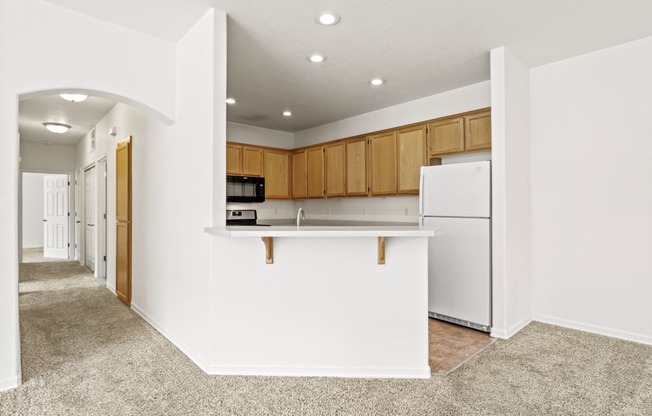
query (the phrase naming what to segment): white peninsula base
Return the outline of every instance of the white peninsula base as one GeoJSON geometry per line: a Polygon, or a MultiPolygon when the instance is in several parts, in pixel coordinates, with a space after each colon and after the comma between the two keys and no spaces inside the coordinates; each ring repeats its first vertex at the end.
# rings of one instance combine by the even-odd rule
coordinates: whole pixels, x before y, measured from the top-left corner
{"type": "Polygon", "coordinates": [[[206,228],[212,236],[211,295],[211,354],[210,373],[247,375],[428,378],[430,374],[428,362],[427,287],[427,238],[434,232],[416,227],[381,228],[368,226],[365,232],[348,229],[338,231],[331,227],[322,234],[314,227],[246,227],[206,228]],[[260,237],[274,237],[273,264],[266,263],[265,247],[260,237]],[[385,264],[379,264],[379,238],[385,236],[385,264]]]}

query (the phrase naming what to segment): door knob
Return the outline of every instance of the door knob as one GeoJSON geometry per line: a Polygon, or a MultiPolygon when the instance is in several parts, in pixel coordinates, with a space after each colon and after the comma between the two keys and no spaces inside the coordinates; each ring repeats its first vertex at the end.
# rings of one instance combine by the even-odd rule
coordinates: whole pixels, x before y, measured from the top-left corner
{"type": "Polygon", "coordinates": [[[47,219],[43,219],[43,222],[47,222],[47,219]]]}

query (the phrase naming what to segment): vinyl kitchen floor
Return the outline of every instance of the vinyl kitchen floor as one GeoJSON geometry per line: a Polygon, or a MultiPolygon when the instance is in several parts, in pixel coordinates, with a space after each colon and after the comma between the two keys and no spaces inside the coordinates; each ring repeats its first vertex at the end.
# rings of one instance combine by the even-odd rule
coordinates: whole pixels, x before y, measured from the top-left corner
{"type": "Polygon", "coordinates": [[[488,334],[478,331],[429,318],[429,363],[432,373],[447,374],[456,369],[470,358],[481,352],[495,340],[488,334]]]}

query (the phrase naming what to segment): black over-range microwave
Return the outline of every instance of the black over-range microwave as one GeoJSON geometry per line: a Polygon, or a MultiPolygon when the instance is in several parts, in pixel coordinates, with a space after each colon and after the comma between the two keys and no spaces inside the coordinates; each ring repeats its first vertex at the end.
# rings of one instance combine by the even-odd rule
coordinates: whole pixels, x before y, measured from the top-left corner
{"type": "Polygon", "coordinates": [[[265,179],[261,177],[235,176],[227,176],[226,187],[226,202],[253,203],[265,202],[265,179]]]}

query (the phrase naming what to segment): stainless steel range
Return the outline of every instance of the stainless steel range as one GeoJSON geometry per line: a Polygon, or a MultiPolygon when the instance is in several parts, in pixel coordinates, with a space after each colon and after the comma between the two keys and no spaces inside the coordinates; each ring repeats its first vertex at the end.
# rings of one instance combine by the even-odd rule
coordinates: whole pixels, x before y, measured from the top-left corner
{"type": "Polygon", "coordinates": [[[269,226],[269,224],[258,224],[257,219],[257,210],[226,210],[226,226],[269,226]]]}

